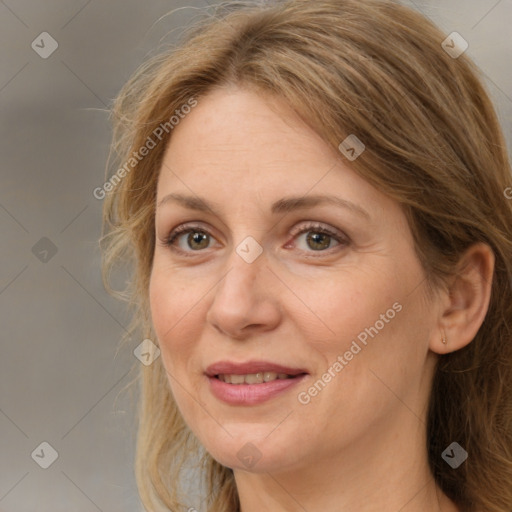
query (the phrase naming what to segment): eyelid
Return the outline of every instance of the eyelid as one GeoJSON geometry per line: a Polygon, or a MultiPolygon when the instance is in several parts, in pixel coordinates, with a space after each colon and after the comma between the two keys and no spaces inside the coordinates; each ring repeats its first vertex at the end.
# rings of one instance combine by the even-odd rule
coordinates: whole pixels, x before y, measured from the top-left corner
{"type": "Polygon", "coordinates": [[[305,232],[310,231],[318,230],[320,232],[324,232],[336,238],[340,238],[345,239],[347,242],[349,237],[339,230],[323,223],[315,221],[305,221],[304,220],[305,224],[299,224],[298,226],[294,226],[290,232],[294,237],[305,232]]]}
{"type": "Polygon", "coordinates": [[[309,232],[314,232],[326,234],[337,242],[336,247],[331,247],[325,250],[317,251],[310,250],[308,251],[300,250],[300,252],[304,254],[309,258],[318,258],[331,256],[334,251],[339,250],[340,247],[348,247],[351,243],[351,239],[343,232],[337,229],[316,221],[306,221],[306,223],[295,227],[291,230],[291,233],[294,241],[303,234],[309,232]]]}
{"type": "MultiPolygon", "coordinates": [[[[350,238],[343,232],[338,229],[329,226],[317,221],[302,221],[304,223],[294,226],[290,232],[294,240],[300,235],[310,231],[326,234],[338,242],[337,246],[348,246],[351,242],[350,238]]],[[[208,228],[204,228],[200,223],[191,222],[182,224],[171,230],[171,232],[161,241],[161,245],[186,256],[191,256],[205,252],[204,250],[194,251],[185,251],[176,246],[175,242],[179,236],[191,232],[200,232],[209,235],[211,238],[216,239],[212,234],[208,228]]],[[[331,254],[333,247],[322,251],[307,251],[301,250],[301,252],[306,253],[310,256],[316,257],[331,254]],[[313,256],[315,252],[318,253],[318,256],[313,256]]]]}
{"type": "Polygon", "coordinates": [[[179,236],[186,233],[193,231],[200,232],[207,234],[213,238],[215,238],[211,233],[209,229],[205,228],[200,224],[192,222],[182,224],[172,229],[169,234],[164,237],[161,241],[164,246],[174,249],[178,252],[187,253],[196,252],[198,253],[203,251],[183,251],[176,247],[174,243],[179,236]]]}

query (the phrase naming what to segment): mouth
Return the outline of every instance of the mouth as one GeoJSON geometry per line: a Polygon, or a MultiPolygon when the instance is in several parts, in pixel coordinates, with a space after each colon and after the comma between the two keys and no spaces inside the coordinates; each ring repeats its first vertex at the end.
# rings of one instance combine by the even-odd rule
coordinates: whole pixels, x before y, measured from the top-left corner
{"type": "Polygon", "coordinates": [[[232,405],[254,405],[263,402],[280,394],[293,387],[310,374],[304,368],[295,368],[264,361],[253,361],[245,363],[236,363],[224,361],[216,363],[208,367],[205,373],[210,383],[210,389],[217,398],[232,405]]]}
{"type": "Polygon", "coordinates": [[[237,363],[229,361],[220,361],[209,366],[205,372],[206,376],[210,378],[215,378],[231,384],[255,384],[267,382],[279,379],[286,379],[293,378],[309,373],[303,368],[286,366],[268,361],[250,361],[242,363],[237,363]]]}
{"type": "Polygon", "coordinates": [[[260,372],[248,374],[222,374],[214,375],[214,377],[225,383],[236,385],[245,385],[260,384],[277,380],[293,379],[299,376],[305,375],[305,373],[301,373],[296,375],[292,375],[284,373],[278,373],[270,371],[260,372]]]}

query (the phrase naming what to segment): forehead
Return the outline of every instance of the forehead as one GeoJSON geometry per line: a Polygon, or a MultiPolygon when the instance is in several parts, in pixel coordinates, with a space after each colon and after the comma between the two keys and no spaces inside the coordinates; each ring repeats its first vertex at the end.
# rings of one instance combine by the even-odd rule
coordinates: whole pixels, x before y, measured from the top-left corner
{"type": "MultiPolygon", "coordinates": [[[[245,90],[232,88],[216,90],[200,99],[197,105],[174,129],[163,160],[158,185],[157,202],[161,203],[165,196],[176,194],[189,197],[188,206],[192,195],[211,200],[211,205],[238,202],[241,208],[256,196],[272,203],[272,208],[277,211],[289,210],[291,202],[283,203],[283,199],[293,197],[293,202],[303,196],[324,195],[337,196],[342,201],[356,205],[363,200],[372,208],[359,207],[359,213],[391,206],[389,200],[354,172],[343,158],[325,142],[292,111],[282,100],[245,90]]],[[[196,201],[194,207],[198,211],[207,201],[196,201]]]]}
{"type": "Polygon", "coordinates": [[[311,172],[311,179],[317,177],[319,172],[326,172],[335,162],[331,150],[318,135],[303,123],[283,101],[242,89],[216,89],[198,100],[198,105],[174,128],[165,154],[161,171],[163,179],[171,169],[180,174],[187,173],[203,180],[211,178],[230,180],[242,173],[246,180],[257,174],[261,180],[263,171],[267,171],[269,181],[304,178],[304,172],[315,163],[311,172]]]}
{"type": "Polygon", "coordinates": [[[249,158],[253,161],[279,165],[280,161],[299,162],[309,153],[332,160],[333,151],[311,128],[307,126],[283,100],[272,96],[236,88],[214,90],[198,100],[198,105],[179,124],[173,131],[167,150],[171,155],[171,159],[176,163],[183,159],[192,158],[199,164],[203,161],[241,160],[249,158]]]}

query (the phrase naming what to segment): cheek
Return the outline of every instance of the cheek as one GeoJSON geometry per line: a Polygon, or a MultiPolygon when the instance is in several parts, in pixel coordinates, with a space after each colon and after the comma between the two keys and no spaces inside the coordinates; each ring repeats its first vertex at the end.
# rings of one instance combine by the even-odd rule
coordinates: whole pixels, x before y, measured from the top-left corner
{"type": "Polygon", "coordinates": [[[343,272],[326,279],[317,280],[315,284],[310,281],[296,281],[293,289],[295,296],[290,296],[289,306],[293,304],[295,320],[300,319],[300,329],[305,340],[318,346],[318,350],[337,353],[347,350],[352,340],[361,332],[379,322],[378,327],[382,325],[381,315],[390,310],[386,318],[391,317],[390,323],[395,321],[396,312],[392,307],[404,294],[399,280],[389,279],[389,272],[381,271],[373,273],[352,271],[343,272]],[[297,297],[303,300],[297,301],[297,297]]]}
{"type": "Polygon", "coordinates": [[[151,277],[149,293],[152,322],[159,342],[163,360],[166,369],[174,374],[186,371],[182,366],[182,362],[190,362],[190,356],[195,348],[191,340],[199,338],[200,323],[196,320],[200,307],[199,299],[193,288],[184,286],[176,282],[176,279],[170,279],[164,272],[154,272],[151,277]]]}
{"type": "Polygon", "coordinates": [[[197,381],[194,377],[199,366],[197,346],[194,341],[200,339],[200,331],[202,327],[197,316],[200,312],[201,302],[198,303],[198,289],[195,294],[193,287],[186,287],[176,283],[176,279],[170,279],[163,273],[154,273],[151,279],[149,292],[151,313],[154,330],[158,340],[161,353],[161,362],[165,369],[172,394],[181,413],[187,424],[196,424],[197,404],[191,399],[191,395],[198,395],[197,381]]]}
{"type": "MultiPolygon", "coordinates": [[[[337,275],[335,279],[316,282],[324,286],[312,286],[311,281],[293,289],[299,297],[306,297],[310,311],[301,304],[295,311],[295,319],[301,318],[299,328],[302,339],[306,341],[313,354],[312,360],[319,361],[316,378],[325,379],[329,392],[321,391],[314,401],[326,407],[329,401],[344,403],[372,403],[370,409],[378,406],[386,396],[387,390],[378,379],[381,378],[395,389],[406,391],[407,383],[414,379],[414,371],[420,369],[424,355],[424,330],[425,314],[422,310],[424,305],[419,296],[419,292],[411,294],[411,283],[417,282],[412,277],[404,274],[399,279],[398,268],[390,266],[374,272],[345,272],[337,275]]],[[[323,389],[323,384],[319,383],[318,390],[323,389]]]]}

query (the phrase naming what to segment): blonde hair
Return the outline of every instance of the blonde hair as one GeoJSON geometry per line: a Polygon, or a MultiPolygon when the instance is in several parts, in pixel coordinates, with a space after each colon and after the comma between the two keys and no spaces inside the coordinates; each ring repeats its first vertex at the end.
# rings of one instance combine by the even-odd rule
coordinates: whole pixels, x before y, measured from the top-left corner
{"type": "MultiPolygon", "coordinates": [[[[496,258],[490,305],[485,319],[474,340],[463,349],[440,357],[434,379],[427,424],[429,462],[437,484],[465,511],[510,512],[512,505],[512,206],[503,193],[512,180],[505,142],[494,110],[475,67],[465,54],[453,59],[440,45],[446,36],[419,13],[392,2],[375,0],[291,0],[258,4],[229,3],[211,17],[202,20],[188,31],[178,48],[153,58],[142,66],[122,90],[113,107],[114,135],[112,150],[121,163],[129,161],[150,139],[159,142],[142,158],[133,160],[111,194],[106,195],[104,206],[104,280],[109,292],[111,271],[121,260],[130,262],[134,278],[119,295],[130,302],[134,311],[131,331],[158,344],[151,325],[148,292],[155,238],[154,227],[156,185],[164,151],[173,131],[168,119],[192,99],[198,101],[215,87],[234,85],[281,98],[334,149],[351,133],[366,144],[365,154],[350,164],[356,173],[402,205],[414,237],[416,253],[426,272],[431,289],[445,286],[446,278],[456,272],[460,256],[472,243],[487,242],[496,258]],[[442,460],[441,452],[455,440],[469,452],[469,459],[455,471],[442,460]]],[[[179,482],[196,460],[207,488],[208,511],[231,512],[240,509],[232,470],[219,464],[202,448],[184,422],[171,393],[161,357],[148,367],[141,365],[141,393],[136,460],[136,476],[142,502],[148,510],[188,510],[179,482]]]]}

